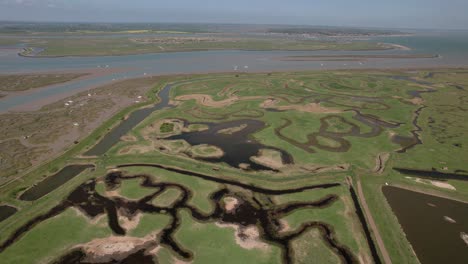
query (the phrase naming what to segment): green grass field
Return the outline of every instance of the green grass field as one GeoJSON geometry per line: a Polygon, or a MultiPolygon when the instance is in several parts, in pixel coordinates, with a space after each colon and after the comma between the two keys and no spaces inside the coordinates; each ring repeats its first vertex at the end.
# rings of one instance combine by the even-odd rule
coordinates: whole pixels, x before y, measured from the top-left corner
{"type": "MultiPolygon", "coordinates": [[[[201,36],[197,37],[183,36],[169,37],[165,36],[161,37],[111,37],[107,38],[103,37],[95,38],[89,36],[85,38],[33,38],[29,39],[25,38],[20,38],[16,39],[16,43],[25,43],[30,47],[44,48],[45,50],[36,56],[99,56],[122,55],[192,51],[221,50],[309,50],[377,50],[388,49],[389,47],[381,44],[369,42],[343,42],[308,40],[300,40],[261,38],[250,38],[240,37],[236,38],[218,37],[209,37],[201,36]]],[[[21,54],[25,56],[31,56],[29,48],[21,54]]],[[[12,39],[5,44],[11,44],[15,43],[12,39]]]]}
{"type": "MultiPolygon", "coordinates": [[[[443,69],[431,71],[338,71],[247,74],[217,74],[165,77],[158,80],[150,93],[157,92],[168,83],[176,83],[168,96],[173,106],[152,113],[102,156],[90,157],[82,155],[140,105],[123,110],[58,158],[24,175],[18,180],[0,187],[1,203],[17,207],[20,211],[0,223],[1,243],[13,239],[12,244],[0,244],[1,263],[48,263],[78,248],[91,258],[115,256],[122,260],[132,256],[151,259],[157,263],[176,263],[181,260],[196,263],[338,263],[371,263],[388,255],[393,263],[420,263],[381,190],[384,185],[399,186],[468,202],[468,183],[464,178],[446,180],[442,186],[426,181],[417,181],[392,169],[396,167],[423,170],[433,170],[465,176],[468,166],[464,159],[468,152],[467,130],[468,69],[443,69]],[[96,164],[96,169],[81,174],[36,201],[28,202],[16,199],[23,191],[62,167],[76,162],[96,164]],[[261,151],[243,159],[250,164],[235,164],[229,158],[238,158],[248,152],[235,146],[241,138],[244,149],[256,143],[261,151]],[[365,201],[377,226],[369,226],[369,214],[364,213],[364,223],[356,206],[362,207],[365,201]],[[15,237],[15,232],[33,220],[37,221],[25,232],[15,237]],[[352,197],[350,187],[356,189],[359,182],[364,196],[352,197]],[[64,210],[53,216],[47,214],[56,206],[66,206],[64,210]],[[222,124],[240,120],[245,123],[226,127],[222,124]],[[203,137],[198,144],[188,144],[196,136],[203,137]],[[226,144],[223,155],[215,155],[222,144],[226,144]],[[51,243],[35,244],[47,236],[51,243]],[[186,135],[185,139],[172,140],[168,137],[186,135]],[[250,131],[249,122],[262,127],[250,131]],[[377,245],[377,237],[382,239],[385,248],[377,245]],[[397,143],[398,136],[406,138],[404,142],[397,143]],[[258,165],[263,169],[247,169],[258,165]],[[89,212],[97,212],[93,218],[89,212]],[[282,155],[292,158],[288,161],[282,155]]],[[[148,94],[148,104],[160,100],[148,94]]]]}

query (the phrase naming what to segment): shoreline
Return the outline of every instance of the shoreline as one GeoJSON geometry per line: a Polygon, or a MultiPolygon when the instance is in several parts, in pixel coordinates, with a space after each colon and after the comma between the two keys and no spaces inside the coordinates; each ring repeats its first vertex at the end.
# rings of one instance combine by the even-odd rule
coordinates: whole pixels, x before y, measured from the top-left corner
{"type": "Polygon", "coordinates": [[[321,55],[299,56],[290,56],[280,57],[276,60],[285,61],[358,61],[363,60],[367,61],[367,59],[425,59],[438,58],[439,56],[438,54],[434,55],[426,54],[396,54],[366,55],[345,54],[341,55],[321,55]]]}
{"type": "Polygon", "coordinates": [[[408,51],[413,50],[410,47],[399,44],[391,43],[382,43],[383,45],[387,45],[394,48],[394,49],[408,51]]]}
{"type": "Polygon", "coordinates": [[[46,50],[45,47],[43,51],[36,53],[36,55],[28,55],[18,51],[17,55],[22,57],[29,58],[69,58],[92,57],[107,57],[130,56],[158,54],[175,53],[198,52],[227,51],[233,51],[256,52],[275,52],[273,51],[282,52],[304,52],[327,51],[343,51],[358,52],[379,51],[398,50],[398,48],[389,47],[381,46],[383,47],[372,49],[369,48],[365,49],[301,49],[232,49],[224,48],[198,49],[194,48],[190,49],[178,50],[166,50],[137,53],[116,54],[112,54],[78,55],[40,55],[40,53],[46,50]]]}
{"type": "Polygon", "coordinates": [[[446,193],[448,190],[443,191],[443,190],[430,189],[418,186],[410,186],[405,184],[397,183],[389,183],[389,185],[383,185],[379,188],[381,189],[385,186],[389,186],[406,190],[419,193],[426,195],[442,198],[451,200],[463,203],[468,204],[468,201],[457,197],[451,196],[450,194],[446,193]]]}
{"type": "MultiPolygon", "coordinates": [[[[126,72],[132,69],[118,68],[113,69],[102,69],[97,71],[92,69],[66,70],[62,71],[39,72],[15,73],[10,75],[33,74],[80,73],[87,73],[87,75],[65,82],[45,86],[21,91],[7,93],[3,94],[6,96],[0,98],[0,104],[10,99],[21,96],[25,96],[48,91],[49,89],[53,89],[62,85],[67,85],[83,81],[106,76],[113,74],[126,72]]],[[[12,107],[7,110],[3,111],[0,110],[0,114],[16,112],[21,112],[38,111],[44,106],[74,95],[78,93],[114,83],[135,78],[129,78],[127,79],[120,79],[115,81],[111,81],[100,84],[85,86],[82,88],[71,91],[61,92],[31,102],[18,105],[12,107]]]]}
{"type": "MultiPolygon", "coordinates": [[[[338,68],[327,68],[307,70],[293,70],[249,71],[205,71],[189,73],[151,74],[144,76],[130,77],[126,79],[121,79],[93,85],[86,86],[82,88],[62,93],[59,93],[27,103],[17,105],[6,110],[0,110],[0,114],[6,113],[23,112],[36,111],[46,105],[87,90],[98,88],[113,83],[117,83],[123,81],[133,80],[143,78],[154,78],[175,77],[192,76],[196,77],[209,74],[221,75],[230,74],[240,75],[261,74],[277,74],[286,73],[290,74],[295,73],[308,73],[328,71],[345,72],[355,72],[378,71],[383,73],[396,71],[435,70],[451,70],[455,69],[462,70],[468,69],[468,65],[466,66],[440,66],[414,67],[378,68],[354,68],[350,69],[338,68]]],[[[39,88],[23,91],[24,94],[14,94],[17,95],[25,95],[39,91],[50,89],[52,87],[42,87],[39,88]]],[[[4,100],[15,97],[12,95],[0,97],[0,103],[4,100]]],[[[117,73],[130,69],[121,68],[117,73]]],[[[81,69],[79,71],[90,71],[94,69],[81,69]]],[[[26,72],[23,74],[36,73],[34,72],[26,72]]],[[[93,75],[92,75],[88,75],[88,78],[93,75]]]]}

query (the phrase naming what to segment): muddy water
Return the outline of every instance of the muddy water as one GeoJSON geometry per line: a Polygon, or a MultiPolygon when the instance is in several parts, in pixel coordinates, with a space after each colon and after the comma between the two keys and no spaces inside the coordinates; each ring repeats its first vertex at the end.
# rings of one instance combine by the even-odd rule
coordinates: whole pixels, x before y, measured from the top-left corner
{"type": "Polygon", "coordinates": [[[281,154],[283,163],[288,164],[293,163],[293,159],[291,155],[285,151],[280,149],[267,146],[264,145],[251,138],[251,134],[259,131],[267,126],[262,121],[254,120],[237,120],[221,123],[204,123],[209,127],[207,130],[184,133],[169,137],[170,140],[182,139],[193,145],[207,144],[216,146],[220,148],[224,151],[224,155],[218,159],[210,158],[201,160],[206,160],[216,162],[224,162],[234,167],[239,167],[239,164],[243,163],[249,165],[249,169],[258,170],[262,169],[271,170],[271,169],[251,161],[250,158],[257,155],[260,149],[273,149],[279,151],[281,154]],[[242,125],[246,125],[246,127],[240,131],[230,134],[219,133],[220,130],[241,126],[242,125]]]}
{"type": "Polygon", "coordinates": [[[6,205],[0,205],[0,222],[8,218],[17,212],[17,209],[14,207],[6,205]]]}
{"type": "Polygon", "coordinates": [[[19,198],[20,200],[29,201],[34,201],[47,194],[64,184],[85,170],[89,168],[93,168],[95,165],[86,164],[84,165],[70,165],[65,167],[55,174],[46,178],[42,181],[25,191],[19,198]]]}
{"type": "Polygon", "coordinates": [[[390,186],[384,186],[382,190],[414,250],[418,258],[422,264],[437,264],[441,263],[464,264],[468,262],[468,244],[460,237],[463,233],[468,234],[468,204],[452,200],[424,194],[390,186]]]}
{"type": "MultiPolygon", "coordinates": [[[[68,253],[52,263],[53,264],[90,264],[90,262],[86,260],[86,255],[81,249],[77,249],[68,253]]],[[[145,254],[145,250],[140,250],[135,253],[131,254],[122,260],[117,262],[118,261],[106,262],[108,263],[131,264],[155,264],[156,262],[154,261],[152,256],[145,254]]],[[[101,263],[106,263],[104,262],[98,262],[101,263]]]]}

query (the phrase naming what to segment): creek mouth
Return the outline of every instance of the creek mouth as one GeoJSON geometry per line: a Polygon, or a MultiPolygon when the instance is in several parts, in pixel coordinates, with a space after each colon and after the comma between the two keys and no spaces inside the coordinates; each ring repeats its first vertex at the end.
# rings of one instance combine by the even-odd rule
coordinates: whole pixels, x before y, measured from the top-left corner
{"type": "Polygon", "coordinates": [[[0,222],[1,222],[5,220],[15,214],[18,210],[14,207],[7,205],[0,205],[0,222]]]}
{"type": "Polygon", "coordinates": [[[468,227],[468,204],[448,199],[425,194],[391,186],[383,186],[382,191],[396,216],[415,252],[420,262],[424,264],[448,263],[459,264],[466,263],[468,256],[467,246],[461,236],[463,232],[467,233],[468,227]],[[452,222],[446,220],[448,216],[452,222]]]}
{"type": "Polygon", "coordinates": [[[258,155],[261,149],[271,149],[280,152],[283,164],[293,164],[293,158],[289,153],[281,149],[263,145],[250,136],[266,127],[264,122],[257,120],[244,119],[219,123],[202,123],[208,126],[208,130],[190,132],[186,132],[166,138],[169,140],[184,140],[193,146],[204,144],[213,145],[223,150],[224,154],[221,158],[196,158],[198,159],[213,162],[223,162],[233,167],[240,167],[241,164],[248,164],[248,169],[253,170],[273,170],[270,168],[251,161],[251,157],[258,155]],[[240,126],[245,126],[242,130],[227,134],[219,132],[223,130],[240,126]]]}
{"type": "MultiPolygon", "coordinates": [[[[231,190],[228,185],[220,186],[219,190],[206,196],[215,207],[210,213],[205,213],[189,203],[190,199],[193,195],[192,190],[181,184],[170,182],[155,182],[150,175],[125,175],[121,172],[112,172],[102,178],[108,190],[116,190],[123,181],[137,178],[142,179],[141,186],[147,188],[154,188],[154,192],[138,200],[130,200],[123,197],[106,197],[99,194],[96,190],[96,180],[91,180],[79,186],[61,203],[47,212],[34,218],[14,232],[0,247],[0,253],[10,246],[23,235],[38,224],[65,211],[67,208],[74,207],[81,211],[90,218],[94,218],[100,215],[107,214],[109,228],[117,235],[126,235],[126,230],[119,224],[118,215],[123,213],[128,216],[132,216],[138,213],[163,214],[171,217],[170,223],[164,228],[159,236],[159,244],[166,246],[181,258],[185,260],[193,260],[193,253],[179,244],[173,236],[181,224],[181,219],[178,213],[179,209],[186,209],[195,220],[202,223],[217,222],[233,224],[246,227],[254,225],[258,228],[261,240],[280,247],[283,253],[283,263],[291,263],[294,257],[294,251],[290,245],[291,241],[310,229],[314,228],[318,229],[325,243],[333,252],[339,256],[343,263],[357,263],[357,259],[348,248],[337,241],[333,228],[327,223],[316,221],[305,222],[296,230],[289,231],[285,233],[280,232],[281,228],[280,219],[286,215],[298,210],[307,208],[318,209],[328,207],[337,201],[338,197],[333,194],[326,195],[317,200],[308,202],[291,202],[283,204],[276,204],[267,193],[278,195],[305,191],[309,188],[277,190],[264,189],[264,193],[253,194],[231,190]],[[151,202],[168,188],[174,188],[180,190],[180,195],[171,206],[156,206],[151,202]],[[226,210],[223,200],[226,197],[234,197],[240,202],[235,210],[226,210]]],[[[81,263],[85,253],[78,249],[74,249],[59,259],[58,263],[67,263],[71,260],[81,263]]],[[[146,258],[142,253],[134,258],[146,258]]],[[[335,184],[324,188],[334,187],[340,184],[335,184]]]]}
{"type": "Polygon", "coordinates": [[[94,168],[94,165],[90,164],[77,164],[66,166],[56,173],[46,178],[37,184],[31,187],[24,192],[20,195],[19,199],[25,201],[33,201],[38,199],[44,196],[58,188],[73,178],[81,173],[85,170],[90,168],[94,168]]]}

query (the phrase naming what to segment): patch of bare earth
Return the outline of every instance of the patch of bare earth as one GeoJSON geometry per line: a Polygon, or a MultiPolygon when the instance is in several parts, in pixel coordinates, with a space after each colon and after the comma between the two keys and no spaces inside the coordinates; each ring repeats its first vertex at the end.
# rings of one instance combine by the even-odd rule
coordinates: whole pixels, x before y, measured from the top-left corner
{"type": "Polygon", "coordinates": [[[412,180],[418,183],[425,184],[429,184],[437,187],[446,189],[451,190],[456,190],[456,188],[452,185],[448,183],[439,181],[422,179],[421,178],[409,177],[407,175],[406,179],[412,180]]]}
{"type": "Polygon", "coordinates": [[[303,105],[287,105],[277,106],[278,100],[270,98],[261,103],[260,106],[264,108],[271,108],[279,110],[295,110],[300,112],[317,113],[340,113],[341,111],[337,109],[329,108],[321,106],[320,103],[311,103],[303,105]]]}
{"type": "Polygon", "coordinates": [[[392,43],[384,43],[384,45],[386,45],[392,48],[402,50],[408,51],[412,49],[406,46],[392,43]]]}
{"type": "Polygon", "coordinates": [[[155,150],[154,146],[150,145],[151,146],[145,145],[132,145],[130,146],[126,146],[121,149],[118,151],[118,155],[138,154],[142,154],[151,152],[155,150]]]}
{"type": "Polygon", "coordinates": [[[306,171],[309,172],[315,173],[332,172],[346,171],[349,170],[350,166],[349,164],[326,165],[313,164],[305,164],[300,166],[301,169],[306,171]]]}
{"type": "Polygon", "coordinates": [[[217,101],[214,100],[211,95],[201,94],[190,94],[188,95],[184,95],[178,96],[174,99],[181,101],[196,100],[197,104],[198,104],[209,107],[219,108],[228,106],[238,101],[247,100],[255,100],[262,99],[265,97],[263,96],[251,96],[239,97],[235,95],[223,100],[217,101]]]}
{"type": "Polygon", "coordinates": [[[261,240],[259,231],[257,227],[253,225],[247,226],[246,227],[239,225],[222,223],[218,222],[217,221],[216,225],[223,228],[233,228],[235,231],[235,239],[237,244],[241,247],[245,249],[258,249],[266,251],[270,250],[270,245],[262,241],[261,240]]]}
{"type": "Polygon", "coordinates": [[[239,100],[240,99],[236,96],[231,97],[220,101],[214,101],[210,95],[200,94],[191,94],[189,95],[182,95],[175,98],[175,99],[180,101],[195,100],[199,104],[210,107],[215,107],[219,108],[221,107],[228,106],[239,100]]]}
{"type": "Polygon", "coordinates": [[[225,154],[223,150],[220,148],[212,145],[202,144],[200,145],[196,145],[190,148],[190,149],[189,153],[191,157],[196,158],[221,158],[225,154]]]}
{"type": "Polygon", "coordinates": [[[269,98],[267,99],[260,104],[260,107],[265,108],[271,108],[275,106],[277,102],[277,100],[273,98],[269,98]]]}
{"type": "Polygon", "coordinates": [[[376,157],[375,162],[376,164],[373,170],[374,173],[380,174],[384,171],[386,162],[387,162],[390,156],[390,154],[388,153],[379,153],[376,157]]]}
{"type": "Polygon", "coordinates": [[[122,141],[129,142],[133,142],[137,141],[137,138],[135,136],[129,135],[125,135],[121,137],[120,140],[122,141]]]}
{"type": "Polygon", "coordinates": [[[95,218],[90,218],[85,212],[75,207],[71,207],[71,209],[75,211],[76,215],[85,219],[90,223],[94,225],[98,224],[102,218],[103,219],[105,216],[105,214],[103,214],[93,217],[95,218]]]}
{"type": "Polygon", "coordinates": [[[285,165],[282,160],[281,153],[275,150],[267,149],[261,149],[258,154],[259,155],[251,157],[251,160],[256,163],[273,169],[278,169],[276,170],[283,168],[285,165]]]}
{"type": "Polygon", "coordinates": [[[116,190],[106,190],[105,193],[106,196],[109,197],[120,197],[120,195],[118,191],[116,190]]]}
{"type": "Polygon", "coordinates": [[[101,263],[113,261],[119,261],[136,252],[145,249],[149,252],[158,247],[159,239],[156,234],[150,234],[142,238],[123,236],[112,236],[105,238],[95,239],[85,244],[78,245],[77,247],[82,249],[86,255],[85,262],[97,263],[101,263]]]}
{"type": "Polygon", "coordinates": [[[409,102],[415,105],[420,105],[424,103],[424,99],[420,98],[421,97],[416,97],[409,99],[398,96],[391,96],[394,98],[403,100],[407,102],[409,102]]]}
{"type": "Polygon", "coordinates": [[[190,264],[194,262],[191,261],[184,261],[179,259],[175,257],[172,257],[173,262],[171,263],[176,264],[190,264]]]}
{"type": "Polygon", "coordinates": [[[233,197],[226,197],[222,200],[224,200],[225,210],[226,212],[230,213],[234,212],[237,208],[239,204],[239,200],[237,198],[233,197]]]}
{"type": "Polygon", "coordinates": [[[279,231],[282,232],[287,232],[292,230],[291,226],[289,224],[286,220],[282,219],[279,220],[280,223],[280,227],[279,231]]]}
{"type": "Polygon", "coordinates": [[[431,184],[437,187],[442,188],[453,190],[456,190],[456,188],[452,185],[448,183],[437,181],[430,180],[431,184]]]}
{"type": "Polygon", "coordinates": [[[240,169],[246,170],[250,168],[250,165],[247,163],[241,163],[238,165],[240,169]]]}
{"type": "Polygon", "coordinates": [[[246,124],[242,124],[242,125],[234,127],[227,128],[217,131],[218,134],[225,134],[230,135],[238,132],[241,131],[247,127],[247,125],[246,124]]]}
{"type": "Polygon", "coordinates": [[[118,220],[119,218],[119,223],[123,229],[124,228],[127,231],[134,229],[137,227],[141,219],[142,215],[143,214],[139,213],[132,216],[119,215],[118,220]]]}

